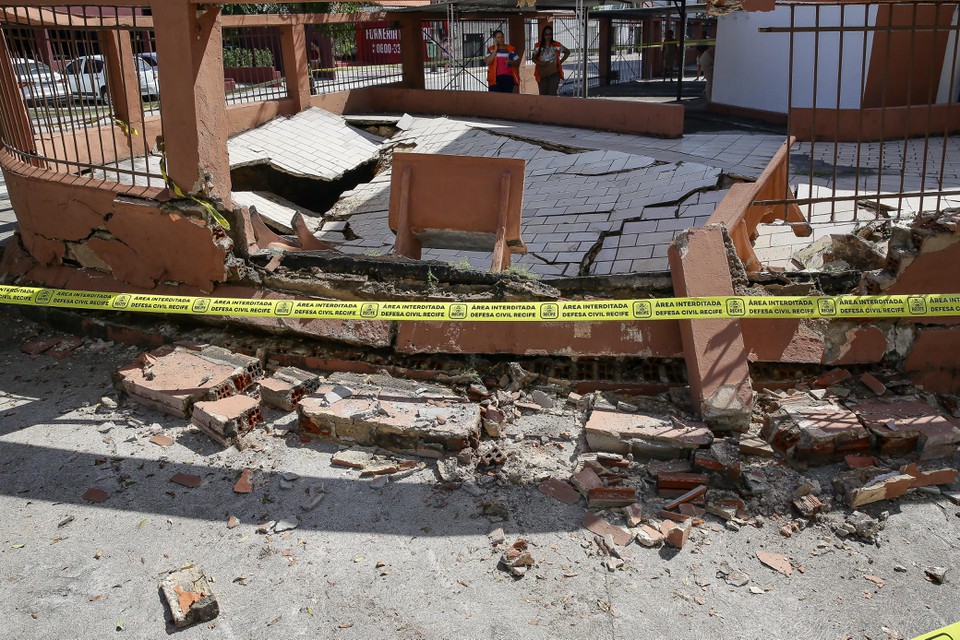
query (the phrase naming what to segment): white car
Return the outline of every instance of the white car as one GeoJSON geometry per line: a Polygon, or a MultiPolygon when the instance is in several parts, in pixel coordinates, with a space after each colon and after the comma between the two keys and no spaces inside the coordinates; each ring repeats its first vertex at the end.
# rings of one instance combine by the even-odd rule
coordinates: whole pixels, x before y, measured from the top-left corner
{"type": "Polygon", "coordinates": [[[24,101],[27,105],[34,105],[38,103],[65,103],[71,99],[72,92],[66,79],[60,74],[54,71],[46,64],[30,59],[12,58],[13,65],[24,101]]]}
{"type": "MultiPolygon", "coordinates": [[[[109,99],[106,63],[102,55],[81,56],[73,60],[63,69],[71,89],[78,98],[89,98],[98,99],[105,104],[109,99]]],[[[131,62],[135,67],[139,82],[141,96],[145,99],[159,97],[159,82],[156,68],[151,66],[143,58],[136,56],[131,62]]]]}

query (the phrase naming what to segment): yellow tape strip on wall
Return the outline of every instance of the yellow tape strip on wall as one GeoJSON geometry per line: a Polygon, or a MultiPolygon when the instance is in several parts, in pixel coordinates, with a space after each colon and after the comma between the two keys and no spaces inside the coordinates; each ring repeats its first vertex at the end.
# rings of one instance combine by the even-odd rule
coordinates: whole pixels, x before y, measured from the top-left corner
{"type": "Polygon", "coordinates": [[[0,304],[196,315],[371,320],[496,322],[501,321],[559,322],[698,319],[707,318],[849,318],[960,316],[960,295],[947,294],[899,296],[721,297],[539,302],[432,302],[374,301],[272,300],[131,294],[24,287],[0,286],[0,304]]]}
{"type": "Polygon", "coordinates": [[[912,640],[960,640],[960,621],[932,632],[920,635],[912,640]]]}

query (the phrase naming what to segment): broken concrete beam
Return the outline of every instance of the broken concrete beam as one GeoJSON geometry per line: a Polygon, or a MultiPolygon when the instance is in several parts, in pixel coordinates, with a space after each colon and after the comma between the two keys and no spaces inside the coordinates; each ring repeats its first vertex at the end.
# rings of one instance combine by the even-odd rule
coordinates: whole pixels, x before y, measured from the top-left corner
{"type": "Polygon", "coordinates": [[[619,546],[627,546],[632,540],[633,536],[627,531],[621,527],[611,524],[602,518],[588,511],[582,519],[582,524],[585,528],[594,533],[601,536],[611,535],[615,543],[619,546]]]}
{"type": "Polygon", "coordinates": [[[689,456],[692,451],[709,445],[713,439],[712,433],[705,425],[697,423],[686,426],[675,425],[669,419],[641,413],[629,413],[593,410],[585,427],[587,443],[592,450],[624,454],[631,453],[640,458],[669,459],[689,456]]]}
{"type": "Polygon", "coordinates": [[[262,376],[262,368],[258,359],[231,353],[218,347],[207,346],[198,351],[177,347],[166,346],[141,355],[135,362],[120,369],[114,376],[116,386],[137,402],[177,416],[187,418],[196,402],[203,400],[214,400],[238,394],[243,391],[255,380],[262,376]]]}
{"type": "Polygon", "coordinates": [[[200,401],[195,404],[192,412],[191,421],[214,440],[223,446],[228,447],[234,445],[241,449],[243,445],[242,438],[257,425],[264,421],[259,403],[255,399],[245,395],[237,395],[213,401],[200,401]]]}
{"type": "Polygon", "coordinates": [[[304,396],[314,392],[319,387],[320,379],[318,375],[293,367],[284,367],[275,372],[271,377],[260,381],[259,386],[262,400],[268,406],[285,411],[294,411],[297,404],[304,396]]]}
{"type": "Polygon", "coordinates": [[[811,463],[824,463],[842,459],[844,455],[867,452],[873,443],[870,434],[863,427],[853,412],[833,404],[807,397],[801,401],[785,403],[781,402],[778,409],[766,415],[762,434],[775,450],[798,462],[811,463]]]}
{"type": "Polygon", "coordinates": [[[591,489],[588,494],[588,507],[593,508],[625,507],[631,505],[636,502],[637,494],[635,488],[623,487],[602,487],[591,489]]]}
{"type": "Polygon", "coordinates": [[[160,588],[170,610],[174,624],[178,629],[215,619],[219,614],[219,605],[203,572],[193,565],[188,565],[171,572],[161,581],[160,588]]]}
{"type": "Polygon", "coordinates": [[[355,443],[368,446],[376,445],[388,450],[414,453],[424,448],[438,447],[450,452],[457,452],[477,442],[480,436],[480,413],[478,404],[467,402],[456,402],[445,399],[423,398],[407,390],[376,387],[372,385],[356,384],[347,389],[338,385],[320,385],[315,393],[303,398],[298,405],[299,425],[304,434],[322,438],[355,443]]]}
{"type": "Polygon", "coordinates": [[[689,538],[690,533],[692,529],[692,519],[688,517],[684,516],[684,522],[675,522],[671,520],[664,521],[661,527],[663,533],[668,544],[678,549],[682,549],[689,538]]]}
{"type": "Polygon", "coordinates": [[[891,499],[904,495],[911,487],[915,479],[913,476],[875,467],[868,467],[838,473],[833,480],[834,489],[842,496],[849,507],[854,508],[877,501],[891,499]]]}
{"type": "Polygon", "coordinates": [[[877,437],[879,453],[886,455],[899,455],[917,452],[921,461],[952,456],[960,443],[960,428],[954,419],[946,417],[925,402],[918,400],[885,401],[877,399],[859,404],[855,409],[856,414],[867,428],[877,437]]]}

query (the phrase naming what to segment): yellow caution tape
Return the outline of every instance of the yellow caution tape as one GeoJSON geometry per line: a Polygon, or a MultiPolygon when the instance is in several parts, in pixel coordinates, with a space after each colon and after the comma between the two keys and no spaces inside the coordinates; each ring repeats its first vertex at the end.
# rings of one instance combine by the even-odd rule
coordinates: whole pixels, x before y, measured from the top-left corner
{"type": "Polygon", "coordinates": [[[5,286],[0,286],[0,304],[6,304],[193,315],[401,321],[499,322],[503,321],[558,322],[707,319],[726,318],[834,318],[921,317],[960,316],[960,295],[948,294],[905,296],[721,297],[535,302],[444,302],[277,300],[154,295],[5,286]]]}
{"type": "Polygon", "coordinates": [[[127,136],[135,136],[139,135],[139,131],[124,121],[118,118],[114,118],[113,120],[115,124],[121,128],[127,136]]]}
{"type": "Polygon", "coordinates": [[[182,198],[189,198],[204,208],[213,219],[225,230],[230,230],[229,223],[212,204],[195,196],[185,194],[181,188],[169,177],[166,168],[166,155],[160,158],[160,169],[162,177],[166,185],[178,196],[182,198]]]}
{"type": "Polygon", "coordinates": [[[960,640],[960,621],[932,632],[927,633],[916,637],[912,640],[960,640]]]}

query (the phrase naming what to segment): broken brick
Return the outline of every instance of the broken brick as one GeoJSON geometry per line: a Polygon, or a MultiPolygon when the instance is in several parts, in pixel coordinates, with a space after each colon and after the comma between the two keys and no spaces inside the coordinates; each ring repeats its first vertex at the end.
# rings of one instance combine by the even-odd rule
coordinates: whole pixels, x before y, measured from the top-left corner
{"type": "Polygon", "coordinates": [[[264,422],[259,403],[255,399],[245,395],[239,395],[212,401],[200,401],[194,405],[191,421],[215,441],[223,446],[237,445],[241,449],[243,444],[242,438],[258,424],[264,422]]]}
{"type": "Polygon", "coordinates": [[[815,388],[826,388],[847,380],[851,378],[850,372],[844,369],[835,369],[816,378],[812,382],[812,386],[815,388]]]}
{"type": "Polygon", "coordinates": [[[802,515],[809,518],[816,514],[822,507],[822,503],[814,494],[806,494],[793,500],[793,504],[798,511],[802,515]]]}
{"type": "Polygon", "coordinates": [[[942,415],[928,404],[919,400],[885,401],[878,399],[862,403],[854,409],[863,424],[877,437],[879,453],[886,455],[906,454],[918,451],[921,460],[926,460],[952,456],[960,443],[960,431],[955,420],[942,415]]]}
{"type": "Polygon", "coordinates": [[[658,489],[662,494],[664,490],[669,490],[686,492],[697,487],[708,483],[708,478],[706,474],[692,473],[662,473],[657,477],[658,485],[658,489]]]}
{"type": "Polygon", "coordinates": [[[876,457],[870,456],[863,456],[847,455],[844,459],[847,465],[851,469],[855,469],[873,466],[879,466],[880,462],[876,457]]]}
{"type": "Polygon", "coordinates": [[[653,461],[646,465],[646,470],[652,477],[656,478],[662,473],[685,473],[693,471],[693,465],[691,461],[687,460],[669,460],[661,461],[653,461]]]}
{"type": "Polygon", "coordinates": [[[243,469],[234,487],[234,492],[242,494],[251,493],[253,489],[252,483],[253,477],[253,469],[243,469]]]}
{"type": "Polygon", "coordinates": [[[686,426],[673,424],[669,419],[644,414],[594,410],[586,424],[585,429],[587,442],[592,450],[625,454],[631,452],[638,457],[658,459],[670,459],[688,456],[693,450],[710,444],[714,437],[709,428],[699,422],[686,426]]]}
{"type": "Polygon", "coordinates": [[[36,356],[50,349],[59,343],[63,338],[59,336],[55,336],[46,338],[29,341],[22,344],[21,343],[20,350],[24,353],[31,356],[36,356]]]}
{"type": "Polygon", "coordinates": [[[162,447],[167,447],[171,446],[174,442],[173,438],[162,434],[151,437],[148,441],[152,443],[162,447]]]}
{"type": "Polygon", "coordinates": [[[588,507],[593,508],[624,507],[634,503],[637,498],[636,489],[625,487],[601,487],[592,489],[588,493],[588,507]]]}
{"type": "Polygon", "coordinates": [[[611,524],[602,518],[592,513],[588,512],[583,517],[582,524],[585,528],[594,533],[601,536],[611,535],[615,543],[619,546],[626,546],[631,542],[632,538],[631,534],[621,527],[611,524]]]}
{"type": "Polygon", "coordinates": [[[624,512],[626,516],[628,526],[635,527],[641,523],[644,520],[642,506],[636,503],[625,507],[624,512]]]}
{"type": "Polygon", "coordinates": [[[85,500],[96,503],[101,503],[107,500],[110,494],[103,490],[95,488],[89,488],[84,493],[82,497],[85,500]]]}
{"type": "Polygon", "coordinates": [[[206,577],[199,569],[192,565],[188,565],[169,573],[160,583],[160,588],[169,608],[174,623],[177,628],[183,628],[195,624],[212,620],[219,615],[219,606],[206,577]]]}
{"type": "Polygon", "coordinates": [[[931,467],[921,468],[915,463],[904,466],[900,468],[900,472],[914,478],[911,487],[931,486],[952,484],[958,479],[958,470],[950,467],[941,467],[933,468],[931,467]]]}
{"type": "Polygon", "coordinates": [[[260,395],[266,405],[275,408],[285,411],[293,411],[300,400],[305,396],[316,391],[320,383],[319,376],[294,367],[284,367],[275,372],[272,376],[259,382],[260,395]]]}
{"type": "Polygon", "coordinates": [[[705,509],[689,503],[683,503],[679,505],[679,511],[682,515],[694,518],[702,518],[706,513],[705,509]]]}
{"type": "Polygon", "coordinates": [[[262,367],[258,359],[233,353],[220,347],[206,346],[198,351],[177,347],[166,346],[141,355],[135,362],[120,369],[114,376],[116,386],[137,402],[179,417],[189,417],[194,403],[203,400],[214,400],[238,394],[246,389],[255,380],[262,376],[262,367]]]}
{"type": "Polygon", "coordinates": [[[672,510],[683,504],[693,500],[702,496],[706,493],[707,487],[701,483],[668,503],[664,507],[663,509],[672,510]]]}
{"type": "Polygon", "coordinates": [[[664,537],[661,532],[648,525],[642,525],[637,532],[637,540],[642,546],[649,547],[653,547],[658,546],[663,543],[664,537]]]}
{"type": "Polygon", "coordinates": [[[668,520],[664,522],[661,528],[667,544],[681,550],[689,538],[690,533],[692,529],[692,519],[686,518],[684,522],[680,523],[668,520]]]}
{"type": "Polygon", "coordinates": [[[45,351],[45,355],[52,357],[57,360],[61,360],[67,357],[84,344],[82,339],[76,336],[67,336],[61,340],[51,348],[45,351]]]}
{"type": "Polygon", "coordinates": [[[554,478],[546,478],[540,483],[538,487],[541,493],[554,498],[566,504],[571,505],[577,503],[580,499],[580,495],[576,489],[567,482],[554,478]]]}
{"type": "Polygon", "coordinates": [[[877,378],[869,373],[865,373],[860,377],[860,381],[878,396],[883,395],[887,390],[886,386],[877,378]]]}
{"type": "Polygon", "coordinates": [[[766,566],[788,577],[792,574],[793,568],[790,562],[785,555],[762,551],[757,551],[756,555],[759,561],[766,566]]]}
{"type": "Polygon", "coordinates": [[[780,402],[778,409],[766,415],[762,435],[777,451],[796,461],[808,463],[821,463],[835,461],[848,454],[868,451],[872,443],[870,433],[862,426],[854,413],[842,407],[808,398],[791,402],[780,402]]]}
{"type": "Polygon", "coordinates": [[[860,469],[855,469],[838,473],[834,476],[833,483],[836,490],[845,500],[848,506],[854,508],[877,501],[895,498],[903,495],[910,489],[915,478],[909,475],[876,467],[868,467],[860,469]]]}
{"type": "Polygon", "coordinates": [[[324,384],[319,386],[316,392],[303,398],[297,407],[301,432],[307,435],[370,446],[375,445],[391,451],[414,452],[423,446],[438,445],[441,449],[451,452],[461,451],[479,439],[481,423],[479,405],[469,402],[459,402],[447,399],[423,398],[407,390],[357,384],[348,389],[344,387],[324,384]]]}
{"type": "Polygon", "coordinates": [[[196,475],[179,472],[170,478],[170,481],[189,488],[196,488],[202,483],[202,479],[196,475]]]}
{"type": "Polygon", "coordinates": [[[571,481],[580,493],[587,497],[590,490],[596,489],[604,486],[603,482],[594,470],[588,466],[584,466],[583,468],[571,477],[571,481]]]}
{"type": "Polygon", "coordinates": [[[743,455],[748,455],[766,457],[773,457],[774,453],[773,448],[766,442],[759,438],[751,436],[744,436],[740,438],[739,447],[739,452],[743,455]]]}

